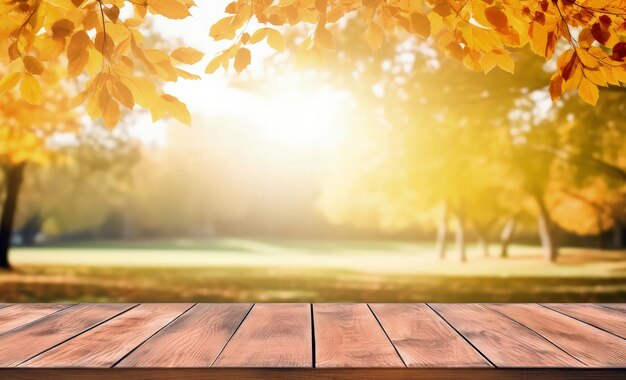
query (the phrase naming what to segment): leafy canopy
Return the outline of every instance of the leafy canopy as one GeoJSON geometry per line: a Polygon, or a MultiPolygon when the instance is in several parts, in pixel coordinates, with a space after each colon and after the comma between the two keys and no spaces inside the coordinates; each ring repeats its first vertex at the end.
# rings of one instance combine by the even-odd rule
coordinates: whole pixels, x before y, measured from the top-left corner
{"type": "MultiPolygon", "coordinates": [[[[310,34],[300,42],[299,51],[307,55],[335,47],[334,26],[351,17],[362,17],[368,25],[363,34],[373,50],[380,48],[388,34],[404,33],[432,39],[435,46],[451,58],[461,61],[470,69],[488,72],[497,66],[509,72],[514,72],[514,51],[527,45],[537,54],[548,59],[555,59],[557,66],[549,87],[553,100],[568,91],[577,90],[582,100],[595,105],[599,96],[598,88],[626,83],[626,8],[624,0],[236,0],[226,6],[226,16],[211,26],[210,35],[216,40],[230,40],[234,43],[209,61],[205,72],[211,73],[232,63],[237,72],[244,70],[252,60],[251,45],[264,41],[277,51],[285,48],[284,31],[299,24],[309,24],[310,34]]],[[[168,114],[187,124],[190,117],[185,105],[171,95],[158,91],[160,82],[199,78],[179,67],[199,62],[204,55],[193,48],[183,47],[171,52],[146,47],[141,28],[149,14],[182,20],[190,16],[189,8],[195,5],[193,0],[5,0],[0,7],[0,59],[9,66],[9,73],[0,80],[0,92],[19,86],[22,97],[33,105],[39,103],[41,96],[40,76],[50,62],[60,58],[67,60],[67,76],[71,78],[84,75],[88,78],[84,90],[75,100],[75,105],[85,102],[91,118],[103,117],[105,124],[112,128],[119,120],[121,107],[133,108],[137,104],[150,110],[155,121],[168,114]]]]}

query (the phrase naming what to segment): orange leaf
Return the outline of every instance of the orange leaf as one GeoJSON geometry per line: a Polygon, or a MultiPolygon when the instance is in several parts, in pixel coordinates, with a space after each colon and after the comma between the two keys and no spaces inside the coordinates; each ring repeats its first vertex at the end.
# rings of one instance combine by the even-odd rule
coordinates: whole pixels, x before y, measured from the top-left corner
{"type": "Polygon", "coordinates": [[[235,57],[234,64],[235,70],[239,73],[243,71],[251,62],[251,51],[246,48],[242,48],[237,51],[237,53],[235,57]]]}

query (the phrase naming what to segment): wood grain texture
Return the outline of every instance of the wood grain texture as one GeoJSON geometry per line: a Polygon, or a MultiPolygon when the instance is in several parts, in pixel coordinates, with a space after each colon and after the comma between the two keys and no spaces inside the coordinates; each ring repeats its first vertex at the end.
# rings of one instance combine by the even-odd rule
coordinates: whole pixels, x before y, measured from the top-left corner
{"type": "Polygon", "coordinates": [[[626,338],[626,315],[619,311],[602,307],[598,305],[590,304],[544,304],[544,306],[560,312],[569,316],[575,318],[624,338],[626,338]]]}
{"type": "Polygon", "coordinates": [[[495,310],[525,325],[543,336],[579,360],[591,367],[626,367],[626,340],[613,335],[582,322],[541,306],[532,304],[496,304],[488,306],[495,310]]]}
{"type": "Polygon", "coordinates": [[[553,344],[529,329],[510,319],[482,305],[472,304],[429,304],[432,308],[444,318],[497,367],[579,367],[584,365],[561,350],[553,344]]]}
{"type": "Polygon", "coordinates": [[[251,304],[197,304],[182,316],[140,346],[115,366],[118,367],[210,367],[219,353],[233,334],[251,307],[251,304]]]}
{"type": "Polygon", "coordinates": [[[213,365],[219,367],[312,367],[312,344],[310,304],[255,304],[248,315],[213,365]]]}
{"type": "Polygon", "coordinates": [[[408,367],[490,367],[489,363],[468,343],[442,319],[425,304],[371,304],[371,308],[408,367]]]}
{"type": "Polygon", "coordinates": [[[72,306],[68,304],[17,304],[0,309],[0,334],[34,321],[38,319],[51,314],[55,312],[66,308],[72,306]]]}
{"type": "Polygon", "coordinates": [[[76,367],[105,368],[112,366],[132,350],[169,323],[190,308],[193,304],[142,304],[92,329],[71,340],[48,351],[20,365],[24,367],[76,367]]]}
{"type": "Polygon", "coordinates": [[[314,304],[313,309],[315,336],[316,360],[316,367],[321,368],[344,367],[405,367],[402,361],[369,308],[364,304],[314,304]]]}
{"type": "Polygon", "coordinates": [[[599,306],[626,313],[626,304],[619,303],[621,304],[614,303],[610,303],[608,304],[598,304],[599,306]]]}
{"type": "Polygon", "coordinates": [[[327,380],[335,379],[340,380],[379,380],[383,379],[400,380],[413,380],[417,379],[438,380],[446,379],[481,380],[586,380],[623,379],[625,371],[617,369],[545,369],[511,368],[505,369],[483,368],[336,368],[280,368],[276,369],[268,368],[126,368],[100,369],[25,369],[0,369],[0,378],[15,380],[131,380],[196,380],[219,379],[254,380],[262,379],[273,380],[279,379],[300,380],[322,379],[327,380]]]}
{"type": "Polygon", "coordinates": [[[15,366],[52,347],[69,339],[100,323],[105,321],[127,310],[134,305],[126,304],[79,304],[65,309],[40,319],[35,322],[9,331],[0,335],[0,367],[8,367],[15,366]]]}

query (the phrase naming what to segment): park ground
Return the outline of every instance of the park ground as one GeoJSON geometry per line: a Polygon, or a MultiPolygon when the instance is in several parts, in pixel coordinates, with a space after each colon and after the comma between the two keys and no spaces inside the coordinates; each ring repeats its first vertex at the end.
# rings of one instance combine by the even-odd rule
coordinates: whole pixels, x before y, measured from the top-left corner
{"type": "Polygon", "coordinates": [[[436,257],[433,245],[383,241],[320,241],[252,239],[213,239],[204,241],[190,240],[131,242],[98,242],[83,244],[13,249],[10,258],[15,268],[11,271],[0,271],[0,302],[626,302],[626,251],[606,251],[587,249],[564,248],[557,264],[549,264],[543,261],[539,247],[513,245],[509,259],[498,258],[495,246],[491,257],[486,257],[475,247],[470,247],[467,263],[458,263],[452,250],[443,262],[436,257]]]}

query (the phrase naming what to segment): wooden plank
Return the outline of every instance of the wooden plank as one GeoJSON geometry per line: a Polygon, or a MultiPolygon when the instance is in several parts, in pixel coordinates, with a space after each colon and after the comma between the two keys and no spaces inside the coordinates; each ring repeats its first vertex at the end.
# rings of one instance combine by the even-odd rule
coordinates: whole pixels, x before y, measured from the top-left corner
{"type": "Polygon", "coordinates": [[[111,367],[128,353],[183,313],[190,308],[193,304],[142,304],[84,333],[79,336],[44,353],[20,365],[24,367],[78,367],[101,368],[111,367]]]}
{"type": "Polygon", "coordinates": [[[579,367],[584,365],[533,331],[506,317],[482,305],[472,304],[430,304],[431,307],[458,331],[475,347],[497,367],[579,367]]]}
{"type": "Polygon", "coordinates": [[[626,367],[626,341],[620,338],[582,322],[541,306],[530,304],[495,304],[490,307],[530,328],[543,336],[579,360],[592,367],[626,367]]]}
{"type": "Polygon", "coordinates": [[[136,349],[119,363],[115,367],[209,367],[235,331],[251,308],[252,304],[198,304],[136,349]]]}
{"type": "Polygon", "coordinates": [[[255,304],[252,309],[214,364],[218,367],[312,367],[312,357],[311,314],[309,304],[255,304]]]}
{"type": "Polygon", "coordinates": [[[606,304],[597,304],[600,306],[614,310],[615,310],[626,313],[626,304],[622,303],[610,303],[606,304]]]}
{"type": "Polygon", "coordinates": [[[623,338],[626,338],[626,314],[616,310],[606,308],[592,304],[544,304],[544,306],[585,322],[603,330],[610,332],[623,338]]]}
{"type": "Polygon", "coordinates": [[[624,369],[550,368],[509,368],[505,369],[487,368],[328,368],[324,369],[310,368],[120,368],[108,369],[86,368],[23,368],[15,369],[0,369],[0,378],[15,380],[178,380],[224,379],[251,380],[265,379],[270,380],[278,379],[301,380],[317,379],[324,380],[338,379],[345,380],[378,380],[382,379],[403,380],[449,380],[453,379],[474,380],[575,380],[624,379],[624,369]]]}
{"type": "Polygon", "coordinates": [[[31,322],[60,310],[72,306],[68,304],[16,304],[0,309],[0,334],[31,322]]]}
{"type": "Polygon", "coordinates": [[[0,367],[8,367],[15,366],[46,350],[71,338],[98,324],[107,320],[127,310],[134,305],[124,304],[79,304],[65,309],[31,323],[12,330],[0,335],[0,367]]]}
{"type": "Polygon", "coordinates": [[[490,367],[489,362],[455,331],[440,317],[425,304],[371,304],[371,308],[402,358],[407,367],[490,367]]]}
{"type": "Polygon", "coordinates": [[[313,313],[315,338],[316,362],[315,366],[320,368],[341,367],[404,367],[403,362],[372,313],[366,304],[313,304],[313,313]]]}

